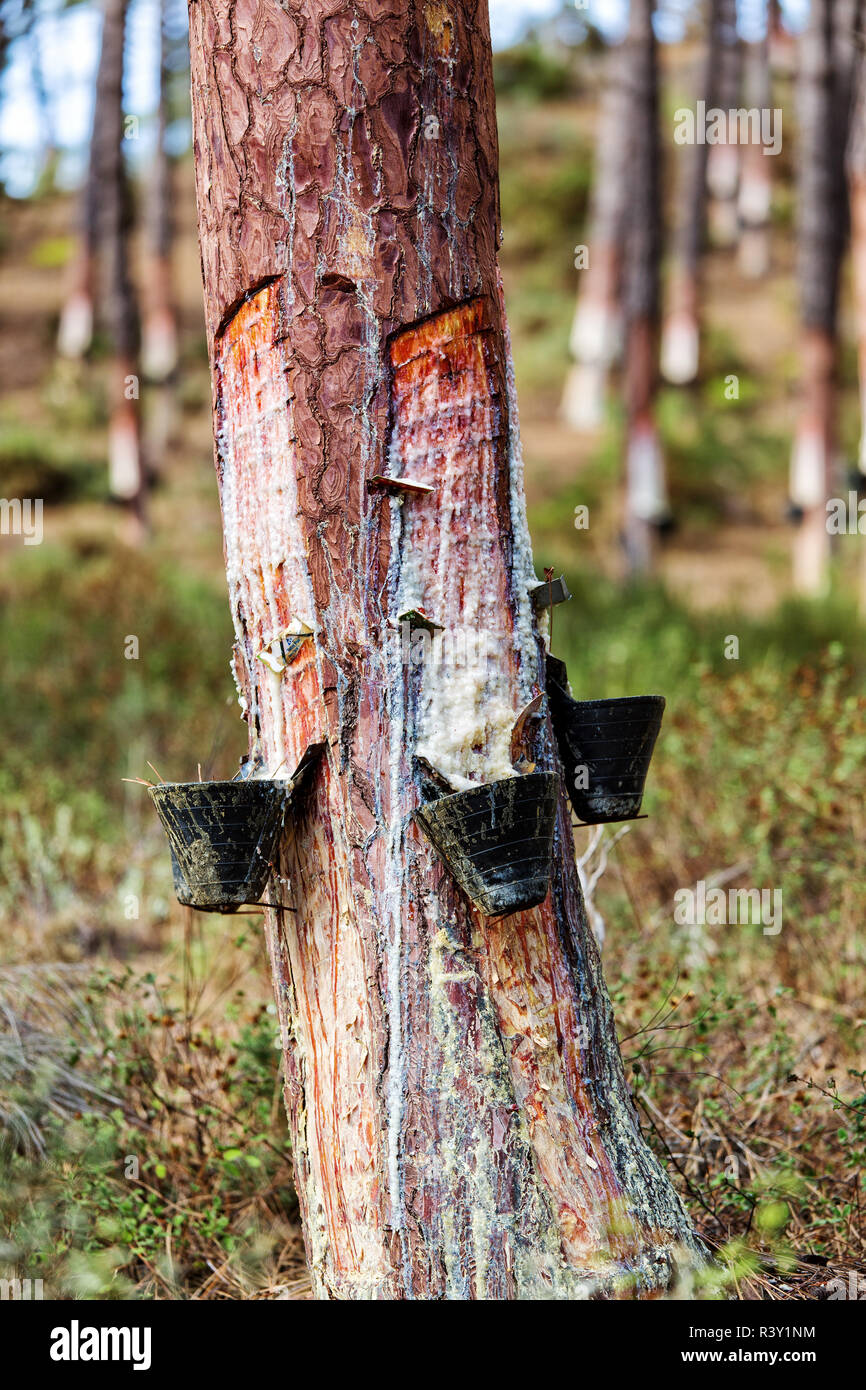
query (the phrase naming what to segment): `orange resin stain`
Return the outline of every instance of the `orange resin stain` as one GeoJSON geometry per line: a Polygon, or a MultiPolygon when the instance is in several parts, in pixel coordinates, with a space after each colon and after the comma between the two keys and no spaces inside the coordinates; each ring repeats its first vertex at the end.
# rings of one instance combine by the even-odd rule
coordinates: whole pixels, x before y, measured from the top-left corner
{"type": "Polygon", "coordinates": [[[307,563],[308,541],[295,502],[293,401],[279,329],[279,284],[272,283],[241,305],[219,341],[217,353],[220,431],[218,444],[220,492],[226,538],[227,570],[250,709],[258,715],[264,746],[271,745],[284,757],[282,777],[294,772],[308,744],[326,737],[315,641],[306,642],[280,677],[269,671],[257,656],[294,617],[315,628],[315,615],[307,563]]]}

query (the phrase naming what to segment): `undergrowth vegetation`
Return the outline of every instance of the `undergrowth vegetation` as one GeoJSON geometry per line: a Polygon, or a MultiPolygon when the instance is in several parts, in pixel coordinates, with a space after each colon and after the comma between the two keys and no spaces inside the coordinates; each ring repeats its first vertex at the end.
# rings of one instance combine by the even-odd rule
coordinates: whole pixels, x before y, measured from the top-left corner
{"type": "Polygon", "coordinates": [[[139,968],[67,968],[58,993],[56,969],[35,967],[0,978],[4,1029],[0,1035],[0,1082],[5,1100],[0,1116],[0,1263],[44,1284],[45,1297],[100,1298],[163,1297],[252,1297],[297,1281],[306,1286],[279,1072],[274,1004],[265,1001],[260,983],[267,977],[258,929],[237,923],[217,934],[210,918],[203,931],[160,956],[161,975],[139,968]]]}
{"type": "MultiPolygon", "coordinates": [[[[863,647],[855,625],[823,617],[850,640],[815,641],[822,617],[793,608],[764,625],[739,621],[740,658],[727,661],[722,652],[733,619],[696,621],[672,611],[662,594],[633,595],[624,605],[622,632],[604,622],[606,595],[581,588],[571,616],[561,623],[560,654],[570,659],[578,695],[658,690],[669,698],[643,809],[650,813],[614,845],[594,899],[606,922],[605,965],[635,1096],[652,1140],[670,1165],[705,1237],[731,1254],[740,1275],[761,1268],[754,1255],[795,1256],[810,1263],[866,1259],[861,1180],[866,1147],[863,974],[866,963],[866,831],[862,771],[866,755],[866,699],[862,692],[863,647]],[[780,894],[774,919],[677,922],[677,894],[700,883],[726,891],[757,888],[780,894]],[[588,648],[578,638],[585,625],[595,638],[588,648]]],[[[579,853],[589,832],[577,830],[579,853]]]]}

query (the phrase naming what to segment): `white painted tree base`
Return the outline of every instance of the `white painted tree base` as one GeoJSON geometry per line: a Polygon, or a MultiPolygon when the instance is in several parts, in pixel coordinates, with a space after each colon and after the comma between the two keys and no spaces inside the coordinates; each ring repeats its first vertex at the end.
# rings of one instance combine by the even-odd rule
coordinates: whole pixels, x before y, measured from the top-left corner
{"type": "Polygon", "coordinates": [[[121,501],[133,501],[141,492],[141,478],[142,468],[138,430],[135,418],[125,413],[112,421],[109,430],[109,487],[112,496],[121,501]]]}
{"type": "Polygon", "coordinates": [[[171,376],[177,366],[178,356],[177,334],[173,317],[161,314],[149,317],[144,321],[142,335],[142,367],[145,376],[154,382],[164,382],[171,376]]]}
{"type": "Polygon", "coordinates": [[[571,355],[577,363],[608,366],[619,358],[622,347],[622,322],[620,313],[616,306],[606,301],[581,299],[576,306],[569,342],[571,355]]]}
{"type": "Polygon", "coordinates": [[[790,500],[798,507],[805,511],[818,507],[823,507],[826,498],[827,482],[827,463],[824,439],[820,430],[800,427],[794,442],[791,459],[789,491],[790,500]]]}
{"type": "Polygon", "coordinates": [[[93,332],[93,305],[89,296],[81,293],[75,293],[67,300],[62,310],[58,330],[57,348],[60,356],[71,359],[78,359],[84,356],[91,344],[93,332]]]}
{"type": "Polygon", "coordinates": [[[600,428],[604,421],[607,371],[603,366],[592,364],[575,364],[570,367],[564,388],[561,406],[561,415],[566,424],[576,432],[591,432],[600,428]]]}
{"type": "Polygon", "coordinates": [[[699,329],[696,321],[690,314],[672,314],[666,321],[663,329],[661,349],[661,369],[665,380],[674,385],[687,385],[697,380],[699,366],[699,329]]]}
{"type": "Polygon", "coordinates": [[[626,462],[627,490],[627,506],[629,516],[645,523],[656,525],[670,518],[671,510],[667,489],[662,451],[657,433],[653,428],[643,427],[634,431],[628,443],[626,462]]]}

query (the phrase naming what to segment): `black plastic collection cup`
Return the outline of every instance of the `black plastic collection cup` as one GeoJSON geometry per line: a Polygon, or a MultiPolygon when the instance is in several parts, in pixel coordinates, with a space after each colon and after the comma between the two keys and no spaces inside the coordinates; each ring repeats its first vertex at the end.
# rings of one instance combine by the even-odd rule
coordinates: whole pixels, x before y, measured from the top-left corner
{"type": "Polygon", "coordinates": [[[290,783],[261,779],[183,783],[163,783],[148,789],[170,843],[175,894],[181,904],[205,911],[232,912],[244,904],[257,904],[266,886],[282,823],[290,783]]]}
{"type": "Polygon", "coordinates": [[[554,773],[534,773],[505,779],[429,801],[417,810],[415,816],[468,899],[487,917],[502,917],[536,906],[546,898],[550,883],[554,826],[560,778],[554,773]]]}
{"type": "Polygon", "coordinates": [[[665,708],[664,696],[655,695],[576,701],[568,694],[566,667],[557,658],[547,657],[547,687],[552,719],[572,805],[579,819],[588,825],[635,819],[640,813],[646,777],[665,708]],[[584,768],[586,786],[581,785],[584,768]]]}

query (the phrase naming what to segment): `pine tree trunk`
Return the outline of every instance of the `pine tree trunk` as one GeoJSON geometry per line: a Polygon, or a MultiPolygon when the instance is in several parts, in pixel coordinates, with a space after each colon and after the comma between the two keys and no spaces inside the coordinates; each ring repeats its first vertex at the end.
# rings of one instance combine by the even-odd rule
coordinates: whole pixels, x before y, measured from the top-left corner
{"type": "Polygon", "coordinates": [[[156,143],[146,213],[148,271],[142,328],[142,366],[147,377],[156,382],[166,382],[177,366],[177,329],[172,286],[173,205],[172,184],[172,166],[166,142],[169,71],[168,66],[167,0],[160,0],[160,56],[156,143]]]}
{"type": "Polygon", "coordinates": [[[74,359],[83,357],[90,347],[93,337],[99,232],[98,214],[106,153],[104,133],[108,116],[107,105],[112,96],[112,87],[102,79],[105,30],[103,27],[103,41],[97,75],[87,174],[80,201],[77,251],[72,265],[70,288],[61,313],[58,334],[58,351],[62,356],[74,359]]]}
{"type": "Polygon", "coordinates": [[[631,573],[645,573],[653,568],[659,528],[669,517],[664,465],[654,412],[658,378],[658,348],[660,307],[661,215],[661,157],[659,131],[657,47],[653,27],[654,0],[632,0],[624,57],[629,91],[629,162],[628,167],[629,211],[625,245],[624,285],[626,446],[623,517],[623,535],[628,568],[631,573]]]}
{"type": "Polygon", "coordinates": [[[853,80],[853,32],[860,6],[851,0],[813,0],[809,22],[801,38],[799,88],[800,164],[798,199],[798,276],[801,299],[802,404],[791,460],[790,497],[800,519],[794,547],[794,584],[801,593],[816,594],[826,585],[830,546],[825,503],[831,489],[836,451],[836,377],[838,301],[841,266],[847,237],[848,215],[844,164],[853,80]]]}
{"type": "Polygon", "coordinates": [[[562,401],[562,416],[574,430],[595,429],[601,424],[609,372],[621,346],[621,282],[623,245],[628,197],[627,177],[630,139],[628,93],[623,71],[623,49],[616,48],[607,55],[606,78],[596,143],[595,170],[587,247],[590,264],[580,272],[579,289],[569,347],[574,361],[567,378],[562,401]]]}
{"type": "Polygon", "coordinates": [[[116,14],[116,0],[108,0],[103,5],[103,26],[97,74],[87,173],[80,203],[79,247],[73,264],[71,288],[61,314],[58,336],[58,351],[65,357],[78,358],[87,353],[92,341],[97,287],[100,228],[100,207],[103,187],[112,165],[111,139],[116,123],[110,108],[117,103],[117,82],[113,71],[122,60],[123,31],[121,26],[118,51],[118,26],[116,14]]]}
{"type": "Polygon", "coordinates": [[[858,465],[860,473],[866,475],[866,51],[860,53],[857,63],[850,132],[847,149],[846,163],[851,223],[852,262],[855,302],[861,420],[861,429],[858,465]]]}
{"type": "Polygon", "coordinates": [[[82,201],[81,242],[74,270],[73,288],[61,315],[57,350],[66,357],[80,357],[90,347],[98,285],[111,348],[108,387],[109,413],[109,489],[113,497],[127,507],[127,536],[134,543],[142,537],[146,484],[140,442],[138,354],[138,311],[130,275],[128,241],[131,207],[123,154],[124,124],[123,99],[124,48],[127,0],[104,0],[102,34],[97,77],[88,172],[82,201]]]}
{"type": "MultiPolygon", "coordinates": [[[[567,800],[559,798],[553,887],[542,907],[493,922],[469,907],[412,817],[421,799],[421,755],[460,787],[509,774],[511,724],[541,683],[543,648],[527,590],[535,582],[526,525],[509,348],[499,286],[497,142],[486,7],[339,6],[320,0],[290,12],[271,0],[249,7],[221,0],[191,5],[192,81],[198,205],[228,580],[236,633],[234,664],[253,755],[281,778],[317,745],[325,745],[296,795],[281,852],[283,906],[265,912],[280,1023],[297,1188],[316,1295],[340,1298],[457,1298],[576,1297],[588,1290],[638,1292],[666,1284],[675,1250],[696,1251],[686,1214],[640,1135],[616,1043],[611,1009],[579,893],[567,800]],[[279,675],[256,657],[294,617],[313,631],[279,675]],[[423,657],[401,614],[421,607],[445,629],[445,651],[423,657]],[[432,492],[389,491],[373,481],[381,474],[431,486],[432,492]]],[[[557,765],[546,719],[533,755],[542,770],[557,765]]]]}
{"type": "MultiPolygon", "coordinates": [[[[740,233],[739,248],[739,265],[743,275],[753,279],[761,278],[768,272],[770,264],[770,221],[772,194],[772,175],[774,156],[765,154],[762,143],[751,142],[745,145],[742,154],[738,207],[740,233]]],[[[744,45],[743,72],[743,103],[746,108],[771,111],[773,107],[772,87],[769,62],[769,34],[761,40],[744,45]]]]}
{"type": "Polygon", "coordinates": [[[130,196],[123,153],[124,127],[123,96],[124,49],[127,0],[105,0],[102,44],[97,82],[97,122],[94,128],[96,175],[89,194],[98,200],[95,214],[106,323],[111,347],[109,386],[109,485],[112,496],[126,506],[132,526],[129,537],[136,538],[143,520],[145,493],[139,422],[138,311],[130,274],[128,241],[131,216],[130,196]]]}
{"type": "MultiPolygon", "coordinates": [[[[740,172],[740,152],[736,140],[727,139],[710,146],[707,167],[707,181],[710,194],[709,221],[713,241],[718,247],[727,248],[735,246],[738,233],[737,202],[740,172]]],[[[737,0],[719,0],[715,7],[713,40],[714,50],[714,105],[726,113],[738,109],[742,71],[742,46],[737,29],[737,0]]]]}
{"type": "MultiPolygon", "coordinates": [[[[857,344],[860,405],[860,438],[857,463],[857,494],[866,493],[866,48],[861,47],[855,65],[850,130],[846,155],[846,163],[850,216],[852,266],[857,344]]],[[[866,611],[866,553],[861,552],[858,597],[861,609],[866,611]]],[[[856,18],[862,25],[863,6],[856,18]]]]}
{"type": "MultiPolygon", "coordinates": [[[[699,367],[701,278],[701,263],[705,247],[707,212],[707,174],[710,145],[702,139],[677,151],[677,157],[685,167],[682,183],[686,194],[679,199],[680,214],[674,240],[669,313],[666,318],[662,342],[661,360],[664,377],[675,384],[688,384],[697,378],[699,367]]],[[[720,55],[728,38],[726,0],[711,0],[708,16],[707,44],[697,98],[703,100],[708,110],[716,106],[720,88],[720,55]]]]}

